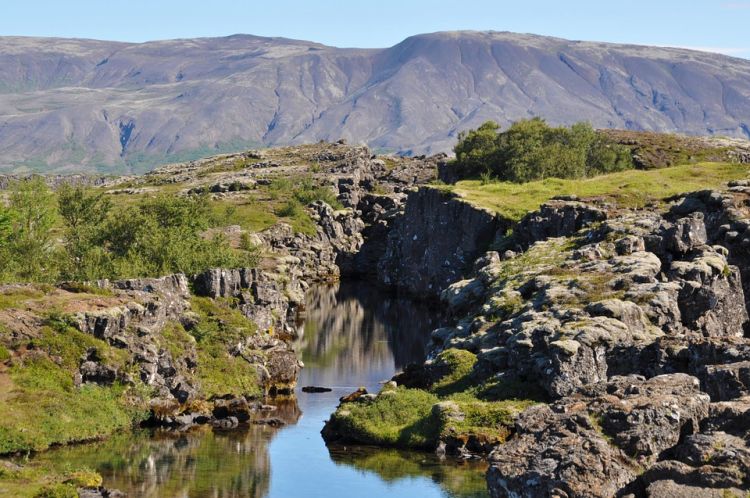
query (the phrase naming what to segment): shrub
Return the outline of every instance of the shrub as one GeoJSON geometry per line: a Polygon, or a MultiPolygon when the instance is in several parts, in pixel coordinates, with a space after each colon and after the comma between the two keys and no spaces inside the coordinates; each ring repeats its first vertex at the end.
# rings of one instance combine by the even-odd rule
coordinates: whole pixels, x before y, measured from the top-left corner
{"type": "Polygon", "coordinates": [[[547,178],[578,178],[633,168],[633,161],[629,149],[610,140],[598,133],[588,123],[578,123],[568,127],[551,127],[541,118],[517,121],[502,133],[496,123],[488,121],[477,129],[460,133],[458,142],[454,149],[456,157],[452,164],[461,178],[480,178],[486,183],[491,178],[518,183],[547,178]]]}

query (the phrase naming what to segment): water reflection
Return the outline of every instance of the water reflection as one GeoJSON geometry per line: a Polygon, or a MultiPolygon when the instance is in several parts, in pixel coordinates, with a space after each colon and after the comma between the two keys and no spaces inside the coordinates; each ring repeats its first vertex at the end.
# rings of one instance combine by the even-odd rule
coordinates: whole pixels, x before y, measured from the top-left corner
{"type": "Polygon", "coordinates": [[[485,475],[487,467],[486,463],[477,461],[439,460],[435,455],[400,450],[365,447],[355,447],[349,448],[335,447],[330,449],[330,455],[333,461],[340,464],[352,466],[361,470],[374,473],[385,481],[393,483],[408,479],[427,477],[440,486],[448,496],[459,498],[476,498],[488,496],[485,475]]]}
{"type": "Polygon", "coordinates": [[[332,393],[306,394],[298,390],[296,399],[275,402],[278,407],[274,415],[290,424],[281,429],[254,424],[232,432],[217,432],[206,427],[187,432],[143,431],[118,435],[102,442],[57,449],[38,456],[64,469],[85,465],[99,471],[104,477],[105,485],[122,490],[132,497],[198,498],[273,497],[348,497],[352,496],[455,497],[470,498],[486,496],[483,465],[439,461],[430,454],[365,448],[327,448],[319,434],[325,420],[336,407],[340,396],[363,384],[372,391],[407,363],[422,360],[430,330],[440,325],[436,312],[409,301],[384,295],[366,282],[314,287],[309,293],[303,334],[296,346],[305,363],[298,386],[313,385],[332,387],[332,393]]]}
{"type": "MultiPolygon", "coordinates": [[[[87,466],[101,473],[107,486],[122,490],[132,497],[156,498],[163,497],[213,497],[218,498],[261,497],[268,496],[272,463],[267,446],[278,430],[266,425],[249,424],[233,431],[216,431],[207,426],[199,426],[186,431],[166,430],[143,430],[116,435],[102,442],[65,447],[40,455],[40,459],[49,460],[62,469],[87,466]]],[[[273,415],[292,425],[299,420],[301,413],[295,400],[278,401],[273,415]]]]}
{"type": "Polygon", "coordinates": [[[306,305],[307,315],[302,327],[302,337],[296,345],[307,368],[302,373],[301,384],[307,380],[315,380],[325,385],[354,385],[354,379],[366,384],[386,380],[408,363],[421,361],[424,357],[430,332],[439,326],[442,319],[438,311],[410,300],[384,294],[381,290],[366,282],[349,281],[333,285],[316,287],[309,291],[306,305]]]}

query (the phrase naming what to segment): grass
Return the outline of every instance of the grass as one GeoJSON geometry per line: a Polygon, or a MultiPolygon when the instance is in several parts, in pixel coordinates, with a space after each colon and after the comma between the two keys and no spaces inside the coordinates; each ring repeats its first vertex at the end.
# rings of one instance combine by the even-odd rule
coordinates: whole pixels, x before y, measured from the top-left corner
{"type": "Polygon", "coordinates": [[[459,349],[449,349],[439,354],[438,359],[447,368],[448,373],[439,380],[431,387],[431,391],[440,396],[446,396],[450,394],[460,392],[469,388],[472,383],[470,376],[477,361],[476,355],[468,351],[459,349]]]}
{"type": "Polygon", "coordinates": [[[631,170],[584,179],[571,180],[559,179],[548,179],[521,184],[500,182],[482,184],[480,180],[461,181],[454,186],[444,186],[436,187],[456,193],[471,203],[493,211],[512,221],[518,221],[527,213],[538,209],[540,205],[556,196],[573,195],[584,198],[598,197],[621,207],[643,207],[650,203],[657,202],[678,194],[696,190],[716,188],[731,180],[746,178],[750,170],[747,165],[727,163],[699,163],[652,170],[631,170]]]}
{"type": "MultiPolygon", "coordinates": [[[[0,405],[0,454],[45,450],[54,445],[100,438],[131,425],[133,420],[145,415],[135,398],[131,401],[130,390],[116,382],[112,387],[87,384],[76,387],[72,381],[82,356],[93,349],[103,363],[123,371],[129,368],[129,354],[87,334],[81,332],[71,326],[71,318],[63,314],[51,312],[45,317],[36,337],[23,346],[31,352],[14,358],[8,371],[1,374],[4,385],[3,401],[0,405]]],[[[10,353],[3,347],[8,357],[10,353]]]]}
{"type": "Polygon", "coordinates": [[[79,495],[77,491],[78,487],[96,487],[101,486],[103,480],[100,474],[86,467],[77,467],[73,469],[62,470],[46,463],[34,461],[24,462],[22,466],[10,464],[6,467],[4,462],[0,460],[0,496],[12,496],[18,498],[77,498],[79,495]]]}
{"type": "Polygon", "coordinates": [[[433,450],[441,440],[448,437],[466,441],[471,438],[496,443],[503,443],[510,434],[515,415],[537,401],[530,399],[491,399],[491,393],[501,393],[496,384],[491,385],[495,391],[489,391],[485,385],[472,382],[470,376],[476,361],[476,355],[465,350],[449,349],[439,355],[436,364],[444,374],[428,390],[385,387],[374,401],[368,402],[343,403],[331,417],[330,426],[334,432],[358,443],[427,450],[433,450]],[[433,407],[441,401],[452,401],[464,417],[450,417],[435,411],[433,407]],[[477,396],[480,392],[484,399],[477,396]]]}
{"type": "Polygon", "coordinates": [[[94,439],[102,437],[129,426],[136,417],[137,408],[125,402],[126,389],[118,384],[108,387],[86,384],[77,389],[73,384],[72,374],[49,359],[41,357],[26,359],[23,365],[14,365],[11,369],[10,378],[14,387],[0,406],[0,454],[45,450],[53,445],[94,439]]]}
{"type": "MultiPolygon", "coordinates": [[[[192,310],[198,314],[198,323],[188,331],[196,339],[198,352],[198,365],[196,369],[196,375],[201,387],[202,395],[208,399],[228,394],[255,396],[262,394],[262,388],[259,383],[259,375],[255,366],[241,357],[230,355],[228,350],[257,332],[256,325],[236,309],[229,300],[194,297],[191,301],[192,310]]],[[[180,334],[178,328],[176,334],[180,334]]]]}
{"type": "Polygon", "coordinates": [[[27,301],[40,299],[44,297],[45,292],[35,287],[28,286],[26,287],[13,287],[0,292],[0,310],[20,307],[20,305],[27,301]]]}
{"type": "Polygon", "coordinates": [[[439,402],[439,398],[434,394],[416,389],[399,388],[386,395],[381,394],[373,403],[351,403],[343,405],[332,417],[332,422],[338,426],[338,430],[355,440],[365,444],[406,447],[428,450],[435,449],[440,430],[439,423],[431,414],[433,405],[439,402]]]}

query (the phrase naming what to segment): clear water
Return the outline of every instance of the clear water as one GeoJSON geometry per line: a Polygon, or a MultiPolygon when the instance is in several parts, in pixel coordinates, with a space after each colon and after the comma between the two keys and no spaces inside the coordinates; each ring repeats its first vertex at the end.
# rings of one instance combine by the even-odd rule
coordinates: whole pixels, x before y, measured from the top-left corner
{"type": "Polygon", "coordinates": [[[279,429],[256,424],[231,432],[218,432],[206,427],[189,431],[140,431],[117,435],[103,442],[57,449],[39,456],[62,467],[86,465],[97,470],[103,475],[106,486],[122,490],[132,497],[210,497],[214,498],[257,497],[289,498],[300,497],[486,497],[483,464],[438,459],[427,453],[360,447],[327,448],[319,434],[324,422],[337,405],[339,397],[363,385],[373,392],[405,364],[422,359],[429,332],[438,325],[435,313],[413,302],[387,296],[362,281],[313,288],[309,293],[303,335],[296,345],[305,364],[299,380],[299,387],[309,385],[331,387],[333,392],[307,395],[298,389],[296,399],[275,402],[278,408],[273,414],[289,424],[279,429]]]}

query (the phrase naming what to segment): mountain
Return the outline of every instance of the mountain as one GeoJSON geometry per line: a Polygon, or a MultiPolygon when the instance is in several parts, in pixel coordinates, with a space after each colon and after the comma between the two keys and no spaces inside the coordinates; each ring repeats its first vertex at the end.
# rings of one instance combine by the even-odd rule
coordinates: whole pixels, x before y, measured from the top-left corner
{"type": "Polygon", "coordinates": [[[0,169],[7,171],[87,171],[116,172],[141,171],[161,163],[249,147],[343,139],[367,143],[376,150],[419,154],[451,150],[458,131],[477,126],[489,118],[505,124],[520,118],[540,116],[557,125],[586,119],[597,127],[750,137],[750,60],[682,49],[572,41],[541,36],[495,32],[443,32],[415,36],[387,49],[335,48],[311,42],[244,35],[134,43],[71,39],[0,37],[0,169]]]}

